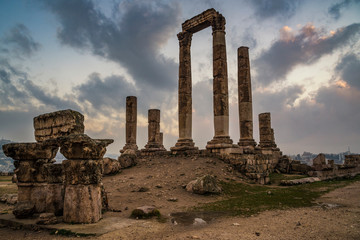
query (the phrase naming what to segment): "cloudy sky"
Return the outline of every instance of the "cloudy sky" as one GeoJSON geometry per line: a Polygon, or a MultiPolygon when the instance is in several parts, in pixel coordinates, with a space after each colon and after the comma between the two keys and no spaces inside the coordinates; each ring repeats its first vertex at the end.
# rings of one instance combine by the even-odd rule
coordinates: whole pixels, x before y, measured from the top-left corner
{"type": "MultiPolygon", "coordinates": [[[[226,17],[226,31],[230,109],[230,135],[234,142],[239,141],[239,131],[237,101],[237,47],[248,46],[250,50],[253,97],[254,127],[254,138],[258,142],[258,113],[271,112],[276,141],[285,154],[301,153],[305,151],[318,152],[341,152],[350,147],[352,152],[360,152],[360,0],[253,0],[169,0],[165,1],[137,0],[51,0],[0,0],[0,137],[16,141],[34,141],[33,130],[33,117],[44,113],[70,108],[85,114],[85,133],[94,138],[112,138],[116,141],[107,148],[109,153],[117,154],[125,142],[125,96],[138,96],[138,147],[143,148],[147,140],[147,109],[152,108],[161,109],[161,128],[164,133],[165,148],[175,145],[178,136],[177,113],[178,41],[176,35],[180,31],[182,22],[210,8],[214,8],[226,17]]],[[[194,34],[192,44],[193,112],[193,138],[197,146],[204,148],[207,141],[213,138],[212,75],[212,43],[211,28],[194,34]]]]}

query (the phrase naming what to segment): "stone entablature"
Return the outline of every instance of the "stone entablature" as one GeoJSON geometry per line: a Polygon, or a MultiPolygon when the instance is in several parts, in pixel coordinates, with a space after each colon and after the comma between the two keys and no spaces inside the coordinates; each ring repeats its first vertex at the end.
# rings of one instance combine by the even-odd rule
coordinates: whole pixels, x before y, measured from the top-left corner
{"type": "Polygon", "coordinates": [[[40,115],[34,118],[35,138],[37,142],[40,142],[51,139],[55,139],[62,136],[66,136],[70,134],[79,134],[84,133],[84,116],[79,112],[68,109],[69,110],[65,110],[44,114],[40,115]]]}

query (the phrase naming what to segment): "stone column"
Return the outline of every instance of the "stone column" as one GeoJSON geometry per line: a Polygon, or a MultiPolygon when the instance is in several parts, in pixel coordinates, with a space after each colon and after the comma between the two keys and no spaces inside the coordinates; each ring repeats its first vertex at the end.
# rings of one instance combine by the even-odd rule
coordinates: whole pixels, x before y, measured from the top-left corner
{"type": "Polygon", "coordinates": [[[64,180],[65,189],[63,221],[67,223],[94,223],[99,221],[102,216],[102,195],[101,197],[102,187],[103,163],[102,158],[106,151],[106,146],[114,141],[110,139],[92,139],[84,134],[80,134],[71,136],[62,139],[60,151],[67,159],[62,162],[65,179],[64,180]]]}
{"type": "Polygon", "coordinates": [[[240,134],[240,139],[238,145],[245,147],[251,147],[251,148],[255,147],[256,143],[253,138],[253,125],[252,102],[251,77],[250,72],[250,65],[249,58],[248,47],[241,46],[243,47],[238,48],[238,102],[239,112],[240,134]]]}
{"type": "Polygon", "coordinates": [[[127,149],[138,150],[138,147],[136,143],[137,122],[137,98],[134,96],[128,96],[126,99],[126,143],[122,150],[119,151],[122,153],[127,149]]]}
{"type": "Polygon", "coordinates": [[[232,141],[229,136],[229,114],[228,87],[227,64],[226,52],[225,29],[225,18],[220,14],[214,18],[212,25],[213,33],[213,87],[214,125],[215,135],[213,140],[209,141],[206,147],[208,149],[225,148],[232,147],[232,141]]]}
{"type": "Polygon", "coordinates": [[[186,32],[181,32],[177,35],[178,37],[180,49],[179,52],[179,73],[178,96],[178,109],[179,113],[178,117],[179,131],[179,138],[175,146],[171,148],[171,152],[175,153],[179,151],[192,150],[196,150],[198,149],[195,145],[192,138],[192,90],[191,67],[191,47],[192,33],[186,32]]]}
{"type": "Polygon", "coordinates": [[[274,140],[273,131],[271,127],[271,116],[269,112],[265,112],[267,113],[263,113],[259,114],[259,125],[260,139],[259,146],[262,148],[272,148],[276,147],[274,140]]]}
{"type": "Polygon", "coordinates": [[[21,218],[31,217],[29,216],[23,216],[18,206],[21,208],[21,203],[27,203],[30,207],[31,205],[34,213],[40,213],[48,211],[52,211],[52,209],[47,208],[48,205],[52,205],[56,199],[55,200],[50,197],[52,193],[48,191],[48,189],[46,165],[53,165],[54,159],[58,150],[58,145],[54,142],[49,143],[45,141],[41,143],[12,143],[3,145],[3,150],[5,155],[14,159],[15,173],[17,177],[18,195],[18,205],[15,209],[14,213],[16,217],[21,218]]]}
{"type": "Polygon", "coordinates": [[[165,151],[165,149],[161,143],[160,140],[161,140],[160,131],[160,110],[158,109],[149,109],[148,112],[148,142],[145,146],[145,149],[142,149],[142,152],[150,152],[161,151],[165,151]]]}

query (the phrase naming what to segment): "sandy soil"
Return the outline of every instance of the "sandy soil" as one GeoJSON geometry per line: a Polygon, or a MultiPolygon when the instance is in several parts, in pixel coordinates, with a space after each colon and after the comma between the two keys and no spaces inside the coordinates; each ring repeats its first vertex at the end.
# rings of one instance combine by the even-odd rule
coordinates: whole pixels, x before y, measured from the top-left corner
{"type": "MultiPolygon", "coordinates": [[[[318,206],[286,210],[266,211],[253,217],[216,217],[210,221],[205,217],[207,224],[195,226],[191,224],[191,220],[188,225],[180,222],[176,226],[169,220],[165,223],[160,223],[155,220],[139,220],[125,228],[99,236],[97,239],[360,239],[360,181],[346,187],[338,189],[323,196],[318,201],[318,206]]],[[[139,206],[148,205],[154,205],[158,207],[163,215],[167,216],[171,213],[184,211],[187,207],[195,206],[199,203],[219,200],[222,196],[201,196],[188,193],[181,187],[198,176],[208,173],[215,175],[218,179],[225,180],[232,179],[242,181],[225,163],[215,159],[203,158],[168,159],[164,158],[141,162],[138,166],[125,170],[121,173],[114,176],[105,177],[103,181],[108,195],[110,208],[122,211],[112,213],[110,215],[127,218],[130,214],[131,210],[139,206]],[[177,199],[177,201],[168,201],[171,199],[177,199]]],[[[4,239],[72,239],[67,237],[53,236],[46,232],[35,232],[0,228],[0,236],[4,236],[4,239]]]]}

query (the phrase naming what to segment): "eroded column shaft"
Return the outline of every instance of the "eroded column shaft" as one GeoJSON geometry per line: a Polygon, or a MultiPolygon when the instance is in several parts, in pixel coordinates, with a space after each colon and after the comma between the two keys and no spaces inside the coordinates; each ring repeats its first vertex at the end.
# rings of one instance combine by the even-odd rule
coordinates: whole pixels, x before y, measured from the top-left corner
{"type": "Polygon", "coordinates": [[[192,139],[192,90],[191,67],[191,44],[192,34],[187,32],[183,32],[178,34],[179,43],[180,47],[179,58],[179,93],[178,97],[179,119],[179,139],[192,139]]]}
{"type": "Polygon", "coordinates": [[[228,87],[227,64],[226,52],[225,29],[225,18],[219,15],[213,25],[213,79],[213,89],[214,119],[214,123],[215,137],[224,136],[229,136],[229,119],[228,96],[228,87]]]}
{"type": "Polygon", "coordinates": [[[239,113],[240,135],[240,140],[238,144],[241,146],[255,146],[256,144],[253,138],[253,124],[252,101],[251,79],[250,70],[250,65],[249,58],[248,47],[239,47],[238,50],[238,101],[239,113]]]}
{"type": "Polygon", "coordinates": [[[134,96],[128,96],[126,99],[126,143],[124,147],[120,152],[122,153],[127,149],[138,150],[138,147],[136,143],[137,125],[137,98],[134,96]]]}
{"type": "Polygon", "coordinates": [[[164,151],[165,149],[162,143],[162,133],[160,133],[160,110],[158,109],[149,109],[148,114],[148,142],[145,146],[145,149],[141,150],[144,152],[151,151],[164,151]]]}
{"type": "Polygon", "coordinates": [[[271,116],[269,112],[265,113],[263,113],[259,114],[259,125],[260,141],[259,143],[260,147],[264,148],[268,148],[275,147],[273,132],[272,128],[271,127],[271,116]]]}

